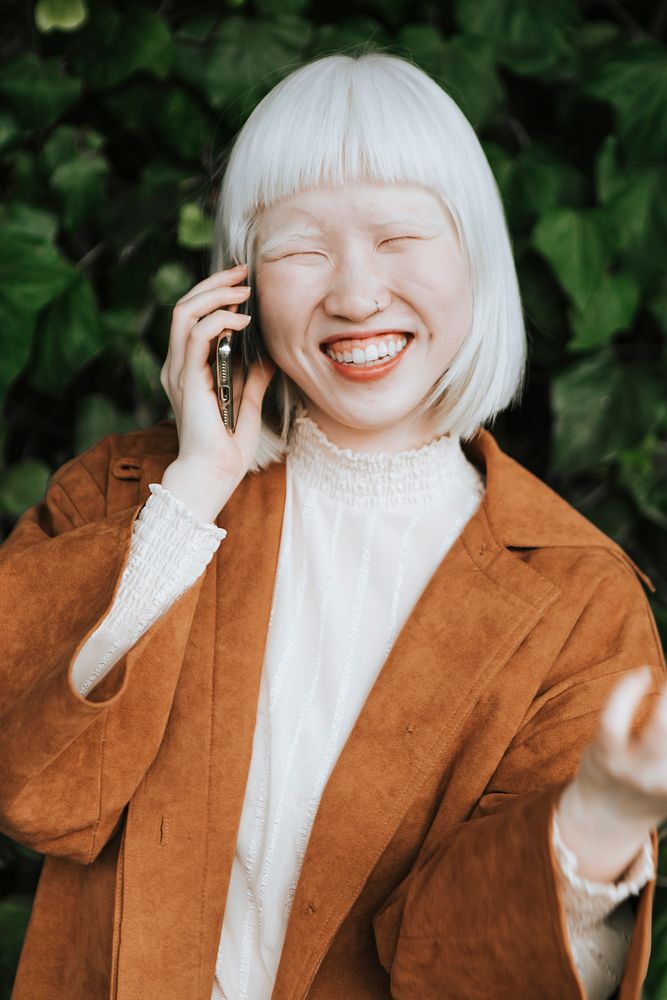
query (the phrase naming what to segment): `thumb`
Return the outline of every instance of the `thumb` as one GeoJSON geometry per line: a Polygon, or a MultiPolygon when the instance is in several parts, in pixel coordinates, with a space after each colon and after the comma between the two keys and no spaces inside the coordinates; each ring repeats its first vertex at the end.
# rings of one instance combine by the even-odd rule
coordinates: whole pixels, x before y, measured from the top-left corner
{"type": "Polygon", "coordinates": [[[277,370],[277,366],[274,360],[267,355],[260,359],[256,359],[252,364],[246,383],[246,391],[249,391],[254,401],[259,405],[271,381],[277,370]]]}

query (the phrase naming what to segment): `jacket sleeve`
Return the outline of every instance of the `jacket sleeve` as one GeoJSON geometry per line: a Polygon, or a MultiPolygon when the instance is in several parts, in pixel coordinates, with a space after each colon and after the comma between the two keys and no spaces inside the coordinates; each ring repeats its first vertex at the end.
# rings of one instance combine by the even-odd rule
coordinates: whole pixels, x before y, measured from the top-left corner
{"type": "Polygon", "coordinates": [[[203,575],[158,618],[88,696],[81,695],[72,681],[72,665],[81,647],[110,611],[128,560],[135,521],[143,503],[108,514],[105,500],[110,458],[111,437],[107,437],[53,473],[43,500],[25,511],[0,549],[0,627],[2,631],[2,656],[0,660],[0,831],[35,850],[87,864],[93,862],[122,821],[123,811],[160,747],[178,678],[203,575]]]}
{"type": "MultiPolygon", "coordinates": [[[[648,663],[653,669],[653,687],[638,710],[633,733],[646,723],[665,680],[665,663],[650,608],[636,576],[619,559],[605,559],[607,571],[577,619],[516,734],[467,820],[453,825],[439,809],[412,868],[374,916],[373,924],[379,959],[390,976],[392,998],[403,1000],[419,996],[421,1000],[493,1000],[538,996],[543,1000],[585,1000],[586,994],[570,946],[558,860],[551,835],[553,817],[562,790],[576,772],[582,752],[595,736],[599,713],[623,673],[648,663]]],[[[651,914],[655,877],[641,889],[632,937],[619,993],[620,1000],[640,1000],[650,952],[651,914]]],[[[654,872],[657,865],[657,829],[651,831],[654,872]]]]}

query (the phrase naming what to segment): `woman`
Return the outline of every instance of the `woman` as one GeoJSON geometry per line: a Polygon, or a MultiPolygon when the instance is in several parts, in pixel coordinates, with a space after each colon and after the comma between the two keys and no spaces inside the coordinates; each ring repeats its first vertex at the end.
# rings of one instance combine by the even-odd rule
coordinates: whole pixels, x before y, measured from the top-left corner
{"type": "Polygon", "coordinates": [[[288,76],[260,103],[237,137],[221,191],[213,273],[176,303],[162,382],[176,417],[147,431],[109,436],[55,472],[44,500],[24,514],[2,550],[4,644],[1,829],[47,854],[16,979],[14,998],[335,998],[607,998],[639,998],[648,960],[658,824],[667,814],[665,661],[639,578],[652,584],[617,545],[500,449],[485,424],[518,398],[525,365],[525,340],[518,287],[500,198],[479,142],[455,103],[419,69],[396,56],[322,57],[288,76]],[[222,425],[210,368],[216,337],[225,328],[255,347],[234,435],[222,425]]]}

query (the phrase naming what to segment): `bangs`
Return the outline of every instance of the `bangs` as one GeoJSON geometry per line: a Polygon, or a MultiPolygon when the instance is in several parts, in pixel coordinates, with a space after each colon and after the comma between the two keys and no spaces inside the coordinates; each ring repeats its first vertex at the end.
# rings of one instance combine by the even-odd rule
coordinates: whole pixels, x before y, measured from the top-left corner
{"type": "MultiPolygon", "coordinates": [[[[221,192],[222,214],[220,229],[230,234],[248,228],[249,244],[229,247],[233,263],[239,255],[252,256],[252,225],[260,211],[305,189],[338,185],[357,180],[375,183],[410,183],[420,185],[435,193],[452,214],[463,246],[461,226],[456,209],[456,173],[448,155],[456,139],[449,116],[441,114],[443,100],[448,101],[469,128],[461,112],[441,88],[408,62],[370,53],[361,60],[336,55],[305,65],[279,83],[254,109],[236,139],[221,192]]],[[[457,149],[460,170],[461,148],[457,149]]]]}

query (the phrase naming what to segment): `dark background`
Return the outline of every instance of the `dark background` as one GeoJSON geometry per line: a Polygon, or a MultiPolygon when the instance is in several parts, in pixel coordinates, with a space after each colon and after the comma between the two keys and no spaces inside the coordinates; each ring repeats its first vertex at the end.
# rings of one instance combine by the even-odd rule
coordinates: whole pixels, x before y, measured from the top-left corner
{"type": "MultiPolygon", "coordinates": [[[[453,0],[449,2],[256,0],[146,4],[83,0],[2,3],[0,54],[0,376],[0,539],[6,537],[19,515],[43,495],[50,472],[106,434],[144,428],[172,414],[159,381],[175,300],[208,273],[211,218],[224,157],[248,113],[279,79],[318,54],[379,50],[408,56],[453,95],[477,131],[499,184],[509,222],[529,332],[530,372],[522,407],[502,415],[492,428],[502,447],[542,478],[628,551],[658,589],[648,596],[664,642],[667,635],[667,74],[667,1],[453,0]]],[[[0,835],[0,1000],[8,998],[42,857],[0,835]]],[[[654,941],[644,1000],[667,998],[667,889],[657,889],[654,941]]]]}

